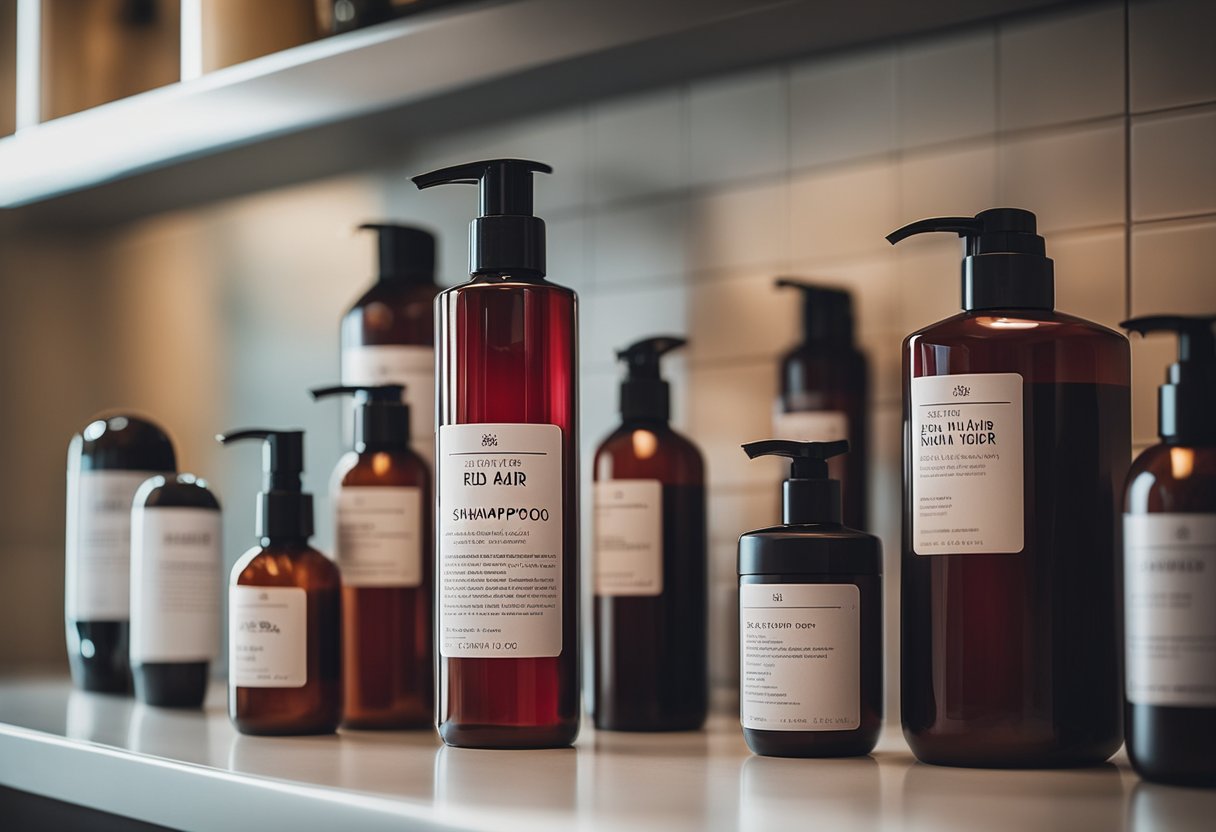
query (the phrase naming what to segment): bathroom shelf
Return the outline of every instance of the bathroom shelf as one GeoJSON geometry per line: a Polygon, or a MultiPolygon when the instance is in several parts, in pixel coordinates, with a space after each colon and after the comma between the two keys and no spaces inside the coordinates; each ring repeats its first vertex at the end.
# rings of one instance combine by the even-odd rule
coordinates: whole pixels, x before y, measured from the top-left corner
{"type": "Polygon", "coordinates": [[[499,118],[793,56],[923,31],[1060,3],[1056,0],[990,0],[982,4],[943,0],[902,3],[867,0],[832,4],[807,0],[485,0],[441,9],[310,43],[22,130],[0,141],[0,208],[35,207],[20,218],[23,223],[105,223],[355,169],[403,151],[414,137],[499,118]]]}
{"type": "Polygon", "coordinates": [[[147,708],[127,698],[75,692],[63,677],[0,680],[0,786],[172,828],[197,829],[524,830],[748,829],[917,830],[1002,830],[1204,829],[1216,812],[1216,792],[1163,787],[1138,782],[1121,754],[1112,765],[1073,771],[992,771],[940,768],[917,764],[896,729],[889,729],[872,759],[786,760],[750,756],[733,715],[715,714],[705,732],[662,734],[583,733],[574,751],[483,751],[443,748],[431,732],[345,732],[329,737],[264,738],[236,735],[224,714],[224,688],[214,687],[204,713],[147,708]]]}

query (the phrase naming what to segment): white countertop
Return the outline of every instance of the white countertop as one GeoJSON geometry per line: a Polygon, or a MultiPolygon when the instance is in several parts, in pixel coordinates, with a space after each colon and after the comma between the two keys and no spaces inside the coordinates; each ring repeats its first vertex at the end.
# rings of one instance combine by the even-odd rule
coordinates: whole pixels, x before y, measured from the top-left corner
{"type": "Polygon", "coordinates": [[[345,732],[330,737],[264,738],[238,735],[225,716],[223,687],[212,689],[205,712],[178,712],[146,707],[127,698],[77,692],[61,677],[0,681],[0,784],[150,822],[184,829],[367,829],[566,830],[570,829],[757,830],[997,830],[1083,832],[1091,830],[1211,830],[1216,816],[1216,791],[1180,789],[1139,782],[1122,755],[1103,767],[1064,771],[988,771],[931,767],[916,762],[896,729],[888,729],[873,757],[836,760],[792,760],[755,757],[748,752],[733,715],[717,714],[703,733],[633,734],[584,731],[573,751],[484,751],[444,748],[432,732],[345,732]]]}

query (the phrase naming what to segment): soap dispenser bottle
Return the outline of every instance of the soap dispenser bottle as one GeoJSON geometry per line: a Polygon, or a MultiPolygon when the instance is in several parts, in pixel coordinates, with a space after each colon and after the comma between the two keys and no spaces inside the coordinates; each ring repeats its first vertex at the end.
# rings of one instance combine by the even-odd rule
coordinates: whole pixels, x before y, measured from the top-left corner
{"type": "Polygon", "coordinates": [[[780,278],[775,285],[779,288],[792,288],[800,291],[802,304],[802,341],[782,356],[780,367],[780,392],[774,419],[774,435],[778,438],[801,441],[850,441],[850,452],[828,462],[832,477],[841,482],[845,523],[852,528],[866,529],[867,491],[866,476],[867,466],[868,364],[865,356],[855,345],[852,295],[845,290],[812,284],[789,278],[780,278]]]}
{"type": "Polygon", "coordinates": [[[1144,334],[1167,331],[1179,335],[1179,354],[1158,394],[1160,443],[1147,449],[1131,464],[1124,499],[1124,580],[1126,632],[1127,751],[1135,771],[1148,780],[1179,785],[1216,786],[1216,757],[1211,746],[1216,734],[1216,331],[1216,316],[1154,316],[1131,319],[1123,327],[1144,334]]]}
{"type": "Polygon", "coordinates": [[[882,716],[882,642],[881,543],[876,537],[842,525],[841,483],[829,477],[828,460],[848,451],[847,440],[826,443],[765,440],[742,446],[749,458],[772,455],[791,459],[790,477],[782,485],[782,524],[746,533],[739,538],[740,710],[744,739],[755,754],[786,757],[837,757],[869,754],[878,740],[882,716]]]}
{"type": "Polygon", "coordinates": [[[574,291],[546,281],[544,222],[533,214],[533,172],[552,172],[542,163],[509,159],[477,162],[440,170],[413,178],[420,189],[453,182],[479,185],[480,216],[471,222],[470,281],[441,293],[436,301],[438,396],[437,472],[438,520],[436,533],[439,672],[437,713],[440,735],[451,746],[520,748],[570,745],[577,735],[580,707],[578,576],[577,300],[574,291]]]}
{"type": "Polygon", "coordinates": [[[707,545],[704,461],[696,445],[670,427],[670,386],[660,373],[660,358],[687,343],[680,337],[662,336],[644,339],[617,353],[628,369],[620,388],[621,425],[597,447],[594,464],[594,689],[594,717],[596,728],[612,730],[663,731],[698,729],[704,722],[708,708],[707,653],[707,545]]]}
{"type": "MultiPolygon", "coordinates": [[[[435,281],[435,237],[429,232],[418,227],[380,223],[367,223],[358,228],[376,232],[379,264],[377,280],[346,313],[341,322],[341,382],[348,386],[402,384],[414,423],[414,449],[430,464],[433,460],[435,362],[434,345],[434,299],[440,290],[435,281]]],[[[353,434],[352,415],[347,410],[342,421],[347,442],[353,434]]]]}
{"type": "Polygon", "coordinates": [[[962,312],[909,335],[903,344],[904,504],[902,595],[902,711],[905,736],[918,759],[929,763],[984,767],[1042,767],[1098,764],[1114,753],[1122,742],[1118,506],[1130,451],[1129,346],[1122,334],[1054,309],[1054,270],[1031,212],[1003,207],[970,217],[929,219],[906,226],[887,237],[893,243],[920,232],[954,232],[966,240],[962,272],[962,312]]]}
{"type": "Polygon", "coordinates": [[[352,393],[356,398],[355,451],[344,456],[334,470],[332,482],[336,535],[334,555],[342,575],[344,726],[354,728],[414,728],[432,725],[434,716],[432,625],[431,515],[432,509],[430,474],[423,459],[410,448],[410,408],[403,403],[401,385],[328,387],[311,391],[315,399],[352,393]]]}
{"type": "Polygon", "coordinates": [[[340,580],[338,566],[308,543],[313,531],[313,496],[302,492],[303,431],[250,429],[217,436],[222,444],[251,439],[263,441],[264,484],[258,496],[255,534],[260,542],[235,562],[229,588],[229,714],[237,730],[247,734],[282,735],[332,733],[341,719],[340,580]]]}

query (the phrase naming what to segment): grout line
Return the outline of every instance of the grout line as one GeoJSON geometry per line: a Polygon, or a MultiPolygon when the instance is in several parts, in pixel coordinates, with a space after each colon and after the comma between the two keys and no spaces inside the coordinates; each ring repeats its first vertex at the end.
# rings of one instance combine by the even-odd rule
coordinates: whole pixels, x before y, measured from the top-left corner
{"type": "Polygon", "coordinates": [[[1128,319],[1132,316],[1132,233],[1133,221],[1132,136],[1131,97],[1130,8],[1130,0],[1124,0],[1123,8],[1124,90],[1124,207],[1125,211],[1124,250],[1125,315],[1128,319]]]}
{"type": "Polygon", "coordinates": [[[1151,227],[1176,223],[1189,223],[1216,220],[1216,212],[1204,212],[1193,214],[1182,214],[1174,216],[1132,220],[1128,231],[1145,226],[1151,227]]]}

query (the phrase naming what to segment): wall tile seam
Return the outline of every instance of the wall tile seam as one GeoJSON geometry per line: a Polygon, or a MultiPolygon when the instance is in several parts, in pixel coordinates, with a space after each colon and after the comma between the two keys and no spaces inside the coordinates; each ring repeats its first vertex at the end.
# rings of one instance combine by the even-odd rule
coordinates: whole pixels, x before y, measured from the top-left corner
{"type": "Polygon", "coordinates": [[[1216,97],[1208,100],[1181,105],[1141,110],[1134,110],[1129,107],[1128,113],[1133,119],[1133,123],[1148,123],[1167,120],[1171,117],[1206,113],[1216,110],[1216,97]]]}
{"type": "Polygon", "coordinates": [[[1165,217],[1158,217],[1133,220],[1130,225],[1132,233],[1146,229],[1172,225],[1201,225],[1216,221],[1216,212],[1203,212],[1199,213],[1172,215],[1165,217]]]}

